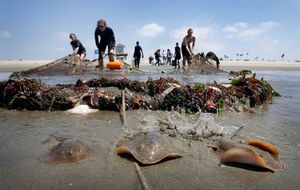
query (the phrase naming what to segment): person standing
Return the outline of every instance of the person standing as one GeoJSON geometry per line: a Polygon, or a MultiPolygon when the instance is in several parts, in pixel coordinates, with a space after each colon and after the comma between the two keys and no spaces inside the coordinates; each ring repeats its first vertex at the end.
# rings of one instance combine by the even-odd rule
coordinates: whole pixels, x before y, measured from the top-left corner
{"type": "Polygon", "coordinates": [[[103,70],[103,59],[105,55],[106,46],[107,48],[108,46],[109,61],[114,61],[114,54],[115,42],[115,38],[113,30],[109,27],[107,27],[107,24],[105,20],[104,19],[100,19],[97,23],[97,26],[94,33],[95,38],[95,42],[97,47],[99,51],[99,59],[98,57],[99,69],[102,70],[103,70]],[[100,36],[100,41],[99,39],[100,36]]]}
{"type": "Polygon", "coordinates": [[[175,61],[174,59],[175,62],[174,69],[178,68],[179,70],[180,68],[180,63],[181,55],[181,51],[179,45],[179,43],[177,42],[175,47],[175,51],[174,55],[175,61]]]}
{"type": "Polygon", "coordinates": [[[165,50],[163,50],[161,55],[162,59],[162,64],[164,65],[166,62],[166,57],[165,50]]]}
{"type": "Polygon", "coordinates": [[[192,29],[188,29],[187,34],[183,39],[182,46],[181,48],[182,52],[183,59],[182,61],[183,69],[188,69],[188,65],[186,65],[186,61],[190,62],[188,61],[194,56],[193,51],[195,44],[196,39],[193,35],[193,31],[192,29]],[[190,45],[191,43],[192,45],[192,46],[190,45]]]}
{"type": "Polygon", "coordinates": [[[159,67],[161,64],[161,52],[160,51],[162,50],[158,49],[157,49],[154,54],[156,62],[155,63],[156,66],[156,63],[159,67]]]}
{"type": "Polygon", "coordinates": [[[133,54],[135,66],[136,69],[139,69],[140,61],[142,55],[142,58],[144,58],[143,50],[142,49],[140,45],[139,46],[139,41],[137,41],[136,44],[134,51],[134,56],[133,54]]]}
{"type": "Polygon", "coordinates": [[[167,49],[167,57],[166,55],[167,60],[166,64],[169,65],[167,64],[171,65],[173,63],[171,61],[173,56],[172,51],[171,53],[170,49],[167,49]]]}

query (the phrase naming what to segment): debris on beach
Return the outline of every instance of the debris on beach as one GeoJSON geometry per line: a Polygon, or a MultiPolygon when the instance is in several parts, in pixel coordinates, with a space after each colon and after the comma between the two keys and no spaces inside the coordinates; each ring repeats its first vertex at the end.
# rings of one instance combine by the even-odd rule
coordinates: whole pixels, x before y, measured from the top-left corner
{"type": "Polygon", "coordinates": [[[252,71],[248,70],[241,70],[239,71],[231,71],[230,70],[229,75],[236,77],[242,76],[245,77],[247,75],[252,74],[252,71]]]}
{"type": "Polygon", "coordinates": [[[192,75],[193,74],[212,74],[227,73],[227,72],[219,68],[217,64],[214,60],[206,58],[203,53],[199,53],[191,57],[191,58],[188,62],[188,67],[183,70],[177,70],[170,72],[173,73],[183,73],[192,75]]]}
{"type": "Polygon", "coordinates": [[[213,74],[222,73],[226,73],[226,71],[219,69],[218,63],[214,60],[207,58],[209,57],[204,57],[204,55],[199,53],[192,57],[191,63],[189,66],[189,72],[193,73],[206,74],[213,74]]]}
{"type": "Polygon", "coordinates": [[[127,110],[134,109],[166,110],[168,111],[175,110],[180,111],[184,110],[186,113],[207,112],[216,113],[223,110],[240,112],[244,111],[253,112],[254,108],[259,106],[266,102],[271,104],[274,91],[271,85],[263,79],[257,80],[254,75],[251,77],[241,77],[232,79],[230,84],[215,83],[209,84],[197,83],[184,85],[172,78],[162,78],[155,80],[149,78],[146,82],[129,80],[125,78],[118,80],[111,80],[103,78],[99,79],[92,79],[86,82],[79,80],[74,84],[58,84],[54,86],[47,85],[38,80],[33,79],[11,80],[0,82],[0,107],[11,109],[42,110],[67,110],[73,108],[79,104],[85,104],[94,109],[104,110],[119,111],[121,107],[122,99],[122,90],[125,90],[125,106],[127,110]]]}
{"type": "Polygon", "coordinates": [[[246,169],[264,169],[268,171],[274,172],[279,171],[283,169],[283,165],[280,159],[278,149],[272,144],[264,140],[258,139],[249,139],[242,143],[236,143],[230,140],[225,139],[221,139],[216,146],[211,146],[214,150],[220,157],[220,164],[245,168],[246,169]]]}
{"type": "Polygon", "coordinates": [[[118,143],[116,151],[118,155],[122,156],[126,155],[130,155],[134,157],[139,163],[146,165],[155,164],[167,158],[172,159],[179,158],[183,155],[177,152],[169,139],[169,137],[165,135],[158,132],[153,132],[149,132],[143,133],[143,132],[135,134],[134,136],[121,139],[118,143]]]}
{"type": "MultiPolygon", "coordinates": [[[[229,127],[225,127],[216,122],[214,117],[209,114],[203,114],[187,115],[185,116],[175,111],[168,113],[165,117],[158,118],[155,124],[152,121],[152,126],[158,126],[159,130],[164,133],[172,137],[180,136],[185,139],[201,141],[208,140],[212,140],[221,138],[225,135],[230,131],[229,127]]],[[[154,130],[156,129],[151,129],[154,130]]]]}

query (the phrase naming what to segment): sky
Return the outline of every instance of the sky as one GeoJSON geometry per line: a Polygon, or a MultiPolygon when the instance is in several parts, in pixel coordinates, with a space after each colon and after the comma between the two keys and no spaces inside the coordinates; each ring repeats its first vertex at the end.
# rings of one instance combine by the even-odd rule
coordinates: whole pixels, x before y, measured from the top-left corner
{"type": "Polygon", "coordinates": [[[136,41],[139,41],[146,58],[153,54],[156,49],[170,49],[174,52],[175,42],[181,43],[189,28],[193,29],[196,38],[195,53],[213,51],[220,57],[227,55],[231,59],[241,58],[246,59],[263,58],[267,60],[281,60],[281,54],[285,54],[284,60],[300,60],[300,19],[300,0],[184,0],[151,0],[147,1],[139,0],[22,0],[0,0],[0,59],[4,59],[51,60],[60,58],[72,52],[69,36],[70,33],[75,33],[87,50],[87,58],[92,59],[98,57],[93,53],[96,48],[94,40],[94,32],[98,20],[103,18],[114,31],[117,43],[125,44],[125,52],[129,53],[130,60],[136,41]],[[242,58],[236,54],[243,54],[242,58]]]}

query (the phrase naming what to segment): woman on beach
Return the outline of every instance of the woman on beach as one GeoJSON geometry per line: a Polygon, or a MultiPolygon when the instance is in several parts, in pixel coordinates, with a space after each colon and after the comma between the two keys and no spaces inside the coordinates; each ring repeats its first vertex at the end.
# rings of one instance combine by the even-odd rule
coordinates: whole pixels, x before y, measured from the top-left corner
{"type": "Polygon", "coordinates": [[[80,59],[80,64],[85,57],[86,55],[86,50],[80,41],[79,41],[74,33],[71,33],[69,36],[69,37],[71,40],[71,42],[70,43],[73,49],[75,55],[77,55],[80,59]]]}
{"type": "Polygon", "coordinates": [[[182,63],[183,69],[187,69],[186,62],[187,61],[188,61],[192,58],[194,54],[193,53],[193,49],[195,45],[196,38],[191,34],[193,34],[193,30],[192,29],[188,29],[187,34],[183,39],[182,45],[181,50],[182,48],[182,54],[183,58],[182,63]],[[192,42],[192,46],[190,45],[192,42]]]}
{"type": "Polygon", "coordinates": [[[100,19],[97,23],[97,26],[94,33],[95,38],[95,42],[97,47],[99,51],[99,59],[98,57],[99,69],[102,70],[103,68],[103,59],[105,55],[106,46],[107,48],[108,46],[109,61],[114,61],[114,54],[115,42],[115,38],[113,30],[109,27],[107,27],[107,24],[105,20],[104,19],[100,19]],[[99,39],[100,36],[100,41],[99,39]]]}

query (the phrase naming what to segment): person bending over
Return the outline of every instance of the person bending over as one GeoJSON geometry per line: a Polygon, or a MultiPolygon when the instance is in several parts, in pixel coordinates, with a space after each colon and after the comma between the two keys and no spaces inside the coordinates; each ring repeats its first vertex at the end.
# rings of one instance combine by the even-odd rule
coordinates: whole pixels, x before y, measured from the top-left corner
{"type": "Polygon", "coordinates": [[[214,52],[208,52],[206,55],[206,59],[211,59],[215,61],[216,63],[217,68],[219,69],[220,62],[219,59],[214,52]]]}
{"type": "Polygon", "coordinates": [[[115,38],[113,30],[109,27],[107,27],[107,24],[105,20],[104,19],[100,19],[97,23],[97,26],[94,33],[95,38],[95,42],[97,47],[99,51],[99,59],[98,57],[99,69],[102,70],[103,70],[103,59],[105,55],[106,46],[107,48],[108,46],[109,61],[114,61],[114,54],[115,42],[115,38]]]}
{"type": "Polygon", "coordinates": [[[181,50],[182,48],[182,54],[183,58],[182,63],[183,69],[187,69],[189,67],[186,65],[186,61],[190,61],[194,54],[193,53],[193,49],[195,45],[196,38],[193,35],[193,31],[192,29],[188,29],[187,34],[183,39],[182,45],[181,50]],[[192,46],[190,45],[192,42],[192,46]]]}
{"type": "Polygon", "coordinates": [[[78,56],[80,60],[80,64],[81,64],[86,55],[86,50],[80,41],[79,41],[74,33],[71,33],[69,36],[69,37],[71,40],[71,42],[70,43],[73,49],[74,54],[78,56]]]}
{"type": "Polygon", "coordinates": [[[76,57],[75,61],[74,59],[73,61],[74,61],[72,65],[73,65],[74,69],[73,69],[72,73],[75,73],[76,71],[75,67],[78,62],[78,59],[76,58],[79,58],[80,71],[82,68],[82,62],[86,55],[86,51],[84,47],[80,41],[79,41],[74,33],[71,33],[69,36],[69,37],[71,40],[70,44],[71,44],[74,54],[76,57]]]}

